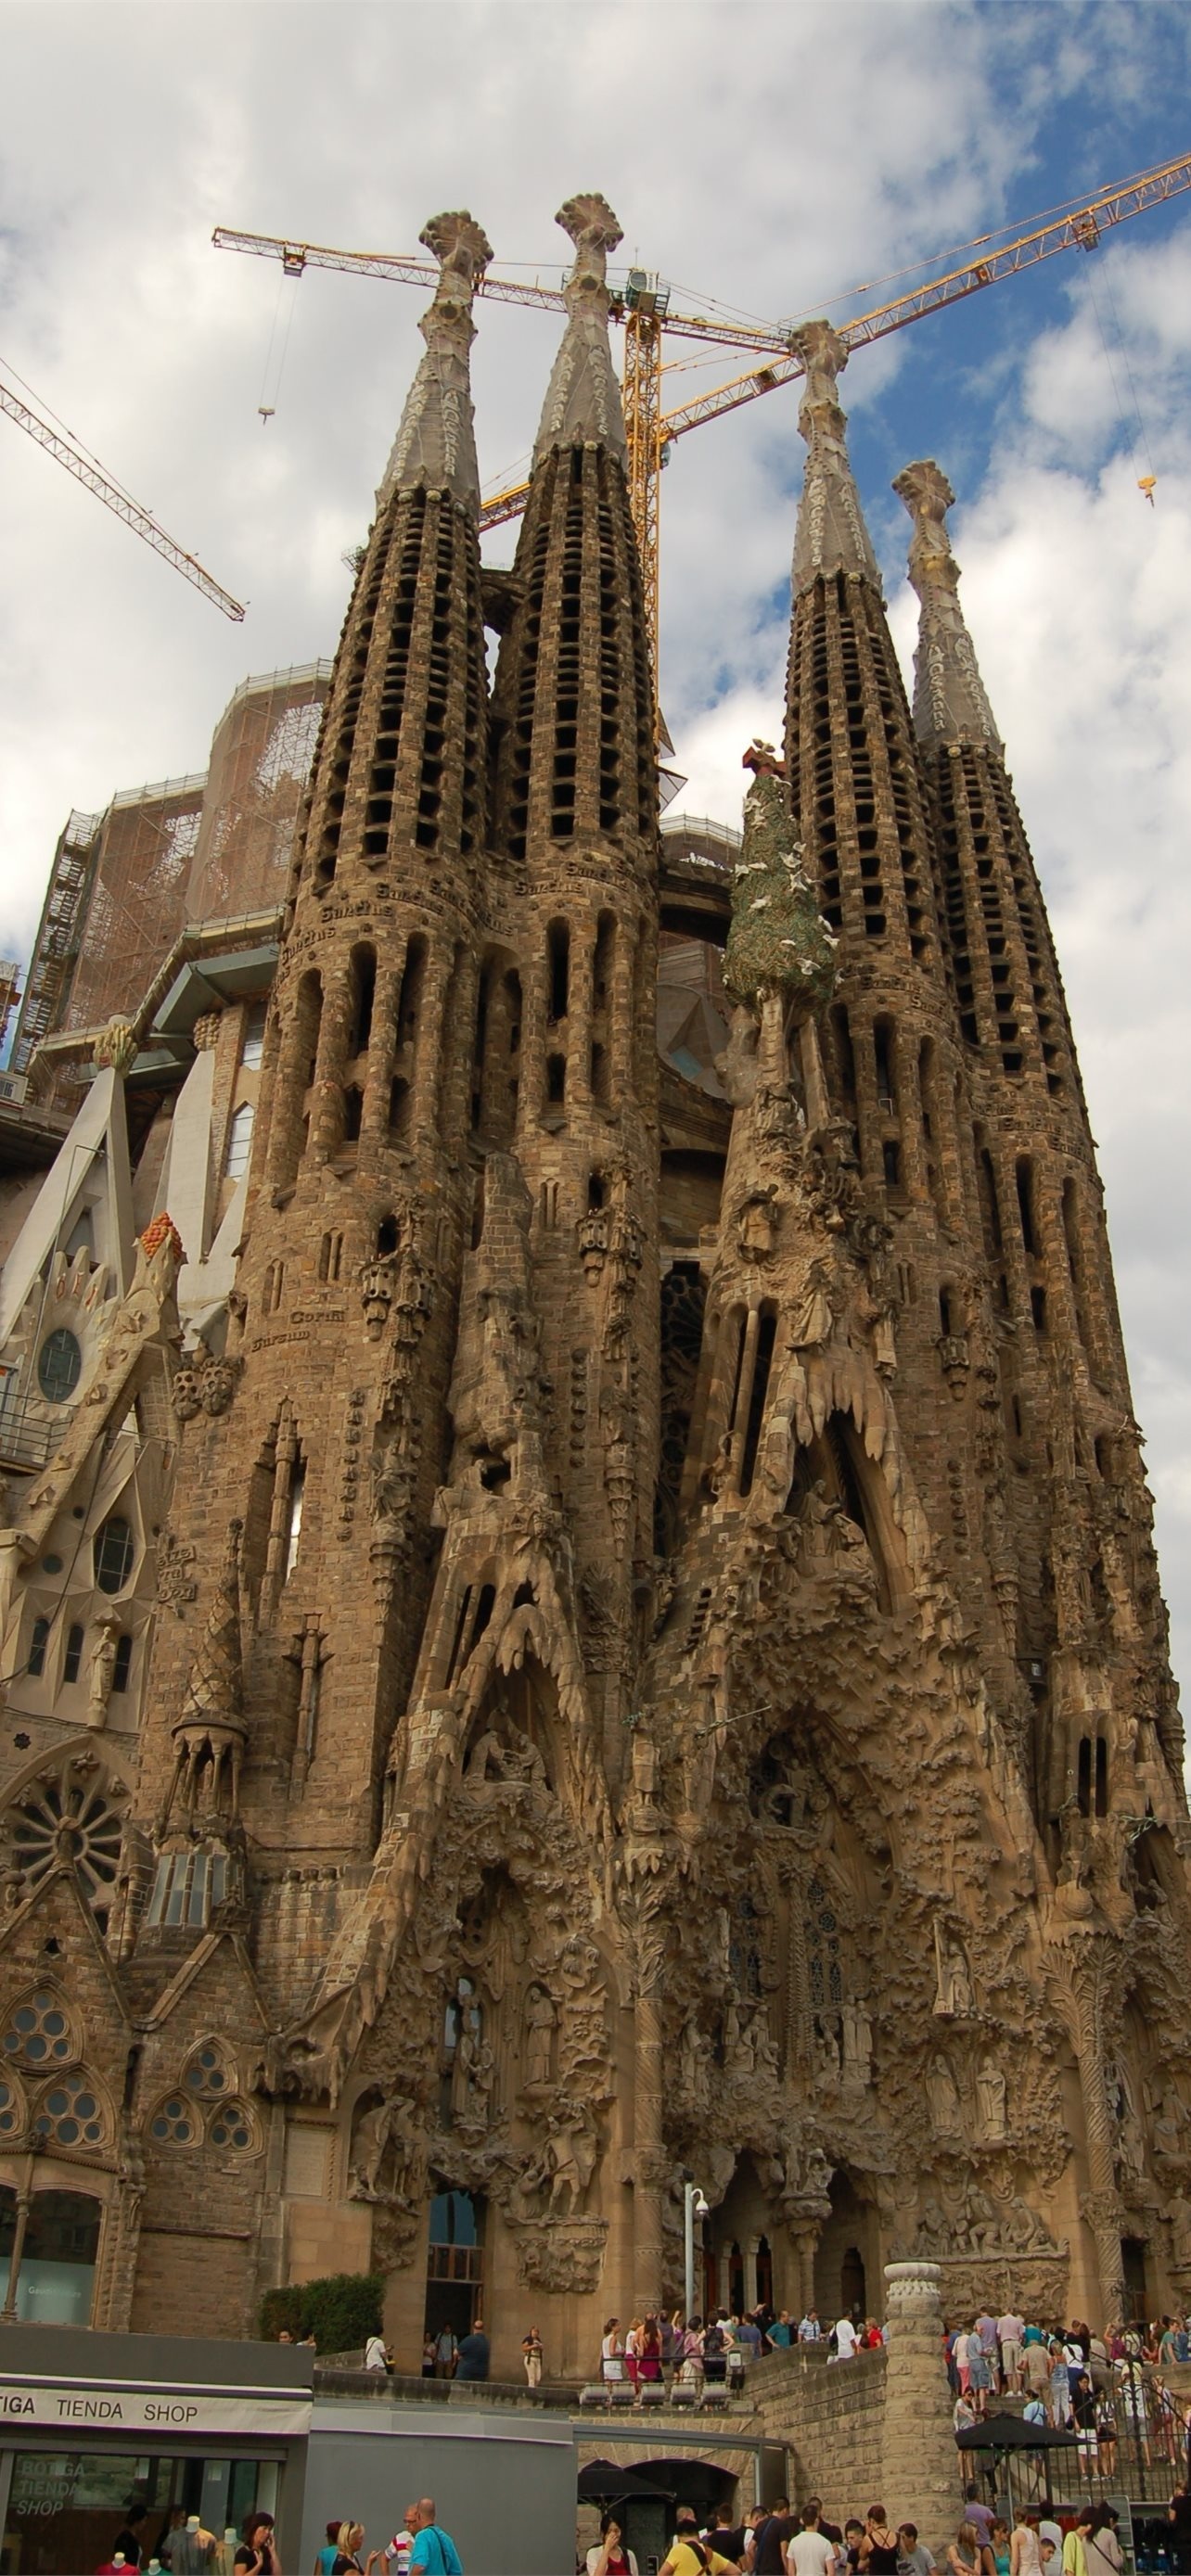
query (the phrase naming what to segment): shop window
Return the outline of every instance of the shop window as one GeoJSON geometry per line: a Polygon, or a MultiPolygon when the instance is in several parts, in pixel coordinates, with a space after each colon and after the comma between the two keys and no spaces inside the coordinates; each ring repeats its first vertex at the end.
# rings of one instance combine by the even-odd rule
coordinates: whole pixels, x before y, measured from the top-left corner
{"type": "Polygon", "coordinates": [[[34,2133],[49,2144],[73,2147],[102,2145],[106,2126],[99,2100],[84,2076],[53,2083],[42,2095],[34,2122],[34,2133]]]}
{"type": "Polygon", "coordinates": [[[251,2113],[241,2101],[232,2100],[221,2106],[211,2119],[208,2133],[211,2144],[217,2147],[242,2152],[252,2152],[256,2143],[254,2126],[251,2113]]]}
{"type": "Polygon", "coordinates": [[[38,1617],[33,1625],[26,1670],[29,1677],[36,1678],[44,1674],[46,1654],[51,1625],[46,1617],[38,1617]]]}
{"type": "Polygon", "coordinates": [[[171,2095],[155,2112],[149,2124],[149,2134],[154,2143],[172,2147],[189,2147],[198,2143],[198,2128],[190,2106],[178,2095],[171,2095]]]}
{"type": "Polygon", "coordinates": [[[251,1103],[243,1103],[235,1110],[230,1126],[224,1168],[224,1178],[240,1179],[248,1170],[256,1107],[251,1103]]]}
{"type": "MultiPolygon", "coordinates": [[[[91,2194],[57,2190],[36,2191],[31,2202],[17,2277],[9,2292],[19,2320],[36,2323],[86,2325],[89,2321],[102,2210],[100,2202],[91,2194]]],[[[0,2279],[9,2275],[13,2250],[15,2208],[5,2207],[0,2217],[0,2279]]],[[[71,2565],[72,2559],[60,2553],[22,2557],[21,2566],[46,2570],[71,2565]]],[[[14,2495],[19,2482],[14,2474],[14,2495]]]]}
{"type": "Polygon", "coordinates": [[[95,1538],[93,1553],[95,1583],[108,1596],[116,1595],[123,1589],[131,1574],[136,1554],[133,1531],[128,1521],[121,1516],[112,1516],[102,1525],[95,1538]]]}
{"type": "Polygon", "coordinates": [[[37,1362],[37,1377],[42,1394],[49,1402],[58,1403],[66,1401],[76,1388],[82,1371],[82,1353],[80,1344],[73,1333],[63,1327],[51,1332],[41,1347],[37,1362]]]}
{"type": "Polygon", "coordinates": [[[191,2059],[185,2071],[184,2082],[190,2092],[204,2098],[217,2099],[229,2093],[229,2075],[221,2051],[212,2043],[206,2043],[191,2059]]]}
{"type": "Polygon", "coordinates": [[[73,1623],[68,1630],[63,1667],[63,1682],[68,1685],[76,1683],[79,1677],[84,1639],[84,1631],[80,1623],[73,1623]]]}
{"type": "Polygon", "coordinates": [[[58,1997],[50,1989],[39,1989],[17,2005],[0,2043],[4,2055],[33,2068],[69,2064],[77,2055],[67,2015],[58,1997]]]}

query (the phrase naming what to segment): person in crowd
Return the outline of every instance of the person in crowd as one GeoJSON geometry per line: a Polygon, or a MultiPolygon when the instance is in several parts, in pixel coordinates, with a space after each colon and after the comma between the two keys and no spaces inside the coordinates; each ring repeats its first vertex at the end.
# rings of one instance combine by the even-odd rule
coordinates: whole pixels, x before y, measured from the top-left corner
{"type": "Polygon", "coordinates": [[[859,2576],[897,2576],[898,2546],[896,2534],[889,2525],[885,2507],[880,2503],[871,2505],[867,2511],[864,2537],[861,2543],[858,2562],[859,2576]]]}
{"type": "Polygon", "coordinates": [[[835,2564],[835,2549],[822,2529],[817,2499],[804,2508],[801,2530],[796,2532],[787,2544],[786,2557],[788,2576],[832,2576],[835,2564]]]}
{"type": "Polygon", "coordinates": [[[990,2383],[994,2390],[997,2386],[998,2348],[997,2325],[987,2306],[975,2317],[973,2329],[979,2337],[983,2354],[990,2367],[991,2379],[990,2383]]]}
{"type": "Polygon", "coordinates": [[[1015,2393],[1019,2386],[1024,2344],[1024,2321],[1020,2313],[1008,2306],[1006,2310],[996,2321],[996,2335],[1000,2361],[1000,2388],[1003,2393],[1015,2393]]]}
{"type": "Polygon", "coordinates": [[[828,2520],[823,2511],[822,2499],[817,2494],[807,2498],[804,2511],[817,2517],[819,2527],[825,2537],[837,2551],[841,2548],[844,2535],[840,2526],[828,2520]]]}
{"type": "Polygon", "coordinates": [[[387,2373],[389,2369],[389,2359],[383,2336],[379,2333],[374,2333],[367,2338],[364,2350],[364,2368],[369,2371],[387,2373]]]}
{"type": "Polygon", "coordinates": [[[533,2325],[522,2339],[521,2345],[527,2385],[531,2388],[536,2388],[541,2384],[543,2365],[543,2347],[539,2330],[533,2325]]]}
{"type": "Polygon", "coordinates": [[[814,2306],[810,2306],[799,2323],[797,2330],[797,2339],[800,2344],[816,2344],[823,2339],[823,2332],[818,2313],[814,2306]]]}
{"type": "Polygon", "coordinates": [[[992,2523],[989,2541],[983,2554],[986,2564],[986,2576],[1010,2576],[1011,2558],[1011,2533],[1009,2523],[998,2516],[992,2523]]]}
{"type": "Polygon", "coordinates": [[[1041,2499],[1038,2508],[1038,2525],[1040,2554],[1047,2545],[1057,2557],[1061,2557],[1063,2538],[1061,2527],[1056,2517],[1053,2502],[1048,2495],[1041,2499]]]}
{"type": "MultiPolygon", "coordinates": [[[[961,2393],[955,2397],[953,2409],[953,2424],[956,2434],[971,2427],[976,2421],[975,2409],[970,2397],[961,2393]]],[[[1043,2420],[1046,2412],[1043,2408],[1043,2420]]]]}
{"type": "Polygon", "coordinates": [[[1123,2555],[1115,2524],[1115,2517],[1107,2503],[1096,2507],[1085,2541],[1085,2555],[1090,2576],[1120,2576],[1123,2555]]]}
{"type": "Polygon", "coordinates": [[[611,2508],[600,2517],[600,2542],[588,2550],[586,2560],[587,2576],[638,2576],[638,2564],[635,2554],[624,2541],[622,2523],[617,2511],[611,2508]]]}
{"type": "MultiPolygon", "coordinates": [[[[326,2538],[317,2550],[313,2576],[331,2576],[338,2551],[338,2540],[343,2518],[339,2516],[328,2520],[325,2526],[326,2538]]],[[[368,2562],[370,2570],[376,2562],[383,2565],[379,2553],[372,2553],[368,2562]]]]}
{"type": "Polygon", "coordinates": [[[1035,2425],[1046,2425],[1049,2420],[1046,2406],[1041,2397],[1029,2397],[1026,2402],[1023,2411],[1023,2420],[1035,2425]]]}
{"type": "Polygon", "coordinates": [[[407,2576],[416,2525],[416,2505],[411,2504],[404,2509],[402,2523],[382,2550],[370,2552],[365,2565],[364,2576],[407,2576]]]}
{"type": "Polygon", "coordinates": [[[643,2318],[633,2317],[624,2339],[624,2366],[627,2374],[636,2392],[639,2378],[639,2346],[644,2323],[643,2318]]]}
{"type": "Polygon", "coordinates": [[[1191,2497],[1184,2483],[1174,2489],[1170,2501],[1168,2516],[1172,2529],[1172,2541],[1171,2552],[1175,2568],[1179,2571],[1179,2576],[1186,2576],[1186,2571],[1191,2570],[1191,2497]]]}
{"type": "MultiPolygon", "coordinates": [[[[280,2561],[276,2550],[274,2516],[254,2509],[246,2517],[242,2527],[242,2538],[236,2550],[233,2562],[234,2576],[281,2576],[280,2561]]],[[[211,2541],[210,2556],[202,2563],[210,2567],[217,2545],[212,2534],[203,2536],[211,2541]]],[[[179,2557],[175,2548],[171,2560],[172,2576],[177,2576],[179,2557]]],[[[183,2569],[188,2564],[183,2557],[183,2569]]]]}
{"type": "Polygon", "coordinates": [[[292,2345],[293,2341],[293,2336],[291,2331],[287,2329],[280,2329],[276,2338],[279,2344],[292,2345]]]}
{"type": "Polygon", "coordinates": [[[722,2319],[718,2316],[708,2323],[702,2338],[702,2360],[704,2379],[707,2384],[723,2384],[727,2379],[727,2344],[722,2319]]]}
{"type": "Polygon", "coordinates": [[[841,2362],[855,2357],[858,2340],[856,2329],[851,2316],[845,2313],[840,2315],[833,2329],[834,2359],[841,2362]]]}
{"type": "Polygon", "coordinates": [[[789,2498],[778,2497],[773,2507],[754,2531],[751,2576],[787,2576],[786,2549],[800,2527],[799,2517],[791,2513],[789,2498]]]}
{"type": "Polygon", "coordinates": [[[907,2521],[899,2525],[897,2531],[899,2576],[936,2576],[936,2562],[931,2552],[919,2539],[917,2525],[907,2521]]]}
{"type": "Polygon", "coordinates": [[[673,2370],[677,2316],[662,2315],[658,2320],[658,2330],[663,2378],[673,2370]]]}
{"type": "Polygon", "coordinates": [[[462,2563],[453,2539],[437,2522],[435,2501],[429,2497],[423,2497],[417,2502],[413,2544],[410,2559],[410,2576],[463,2576],[462,2563]]]}
{"type": "MultiPolygon", "coordinates": [[[[659,2576],[735,2576],[731,2564],[713,2548],[705,2548],[699,2538],[697,2517],[690,2507],[679,2507],[676,2518],[676,2528],[668,2553],[659,2570],[659,2576]]],[[[784,2576],[784,2571],[779,2569],[778,2576],[784,2576]]]]}
{"type": "Polygon", "coordinates": [[[755,2316],[747,2314],[741,2318],[737,2331],[737,2338],[746,2366],[761,2357],[764,2337],[755,2316]]]}
{"type": "Polygon", "coordinates": [[[955,2541],[950,2544],[947,2553],[947,2564],[952,2576],[980,2576],[983,2543],[980,2534],[971,2520],[965,2519],[959,2526],[955,2541]]]}
{"type": "MultiPolygon", "coordinates": [[[[988,2413],[988,2402],[993,2386],[993,2364],[985,2344],[981,2321],[976,2319],[969,2328],[967,2336],[967,2363],[968,2389],[977,2417],[982,2418],[988,2413]]],[[[991,2325],[995,2337],[995,2322],[989,2319],[991,2325]]]]}
{"type": "Polygon", "coordinates": [[[445,2323],[435,2336],[434,2357],[434,2375],[436,2379],[450,2379],[455,2375],[458,2353],[458,2344],[453,2329],[445,2323]]]}
{"type": "Polygon", "coordinates": [[[1019,2504],[1015,2512],[1014,2525],[1010,2547],[1010,2576],[1041,2576],[1041,2570],[1036,2511],[1024,2504],[1019,2504]]]}
{"type": "Polygon", "coordinates": [[[488,2379],[490,2363],[490,2343],[481,2317],[477,2315],[469,2332],[459,2341],[456,2376],[458,2381],[483,2382],[488,2379]]]}
{"type": "Polygon", "coordinates": [[[127,2567],[139,2569],[143,2565],[145,2528],[147,2509],[143,2502],[134,2502],[128,2506],[123,2526],[116,2535],[111,2552],[112,2559],[122,2556],[127,2567]]]}
{"type": "Polygon", "coordinates": [[[782,2309],[768,2327],[768,2338],[771,2348],[778,2350],[791,2348],[796,2333],[799,2341],[802,2340],[801,2327],[794,2329],[788,2310],[782,2309]]]}
{"type": "Polygon", "coordinates": [[[436,2351],[436,2339],[431,2333],[424,2336],[422,2356],[421,2372],[422,2378],[431,2378],[435,2377],[436,2351]]]}
{"type": "Polygon", "coordinates": [[[638,2344],[638,2390],[645,2385],[654,2385],[660,2382],[663,2374],[661,2338],[657,2317],[649,2313],[644,2320],[638,2344]]]}
{"type": "Polygon", "coordinates": [[[1045,2402],[1050,2395],[1050,2376],[1051,2366],[1049,2349],[1039,2329],[1027,2324],[1023,2341],[1022,2384],[1029,2396],[1040,2398],[1045,2402]]]}
{"type": "Polygon", "coordinates": [[[967,2519],[976,2529],[979,2542],[982,2548],[988,2545],[994,2516],[992,2509],[980,2499],[979,2488],[975,2481],[969,2481],[965,2487],[964,2510],[967,2519]]]}
{"type": "Polygon", "coordinates": [[[701,2319],[696,2315],[688,2320],[682,2340],[679,2376],[684,2385],[697,2387],[701,2385],[703,2377],[703,2333],[701,2319]]]}
{"type": "Polygon", "coordinates": [[[364,2540],[364,2526],[358,2522],[346,2521],[340,2527],[336,2557],[333,2565],[332,2576],[362,2576],[359,2552],[364,2540]]]}
{"type": "Polygon", "coordinates": [[[1063,2576],[1089,2576],[1086,2546],[1096,2509],[1089,2503],[1080,2505],[1072,2526],[1064,2537],[1062,2548],[1062,2564],[1063,2576]]]}
{"type": "Polygon", "coordinates": [[[621,2383],[625,2376],[624,2346],[619,2333],[619,2321],[615,2315],[606,2320],[601,2346],[601,2379],[607,2383],[621,2383]]]}
{"type": "Polygon", "coordinates": [[[724,2503],[714,2509],[710,2524],[699,2534],[705,2548],[713,2549],[736,2570],[743,2568],[748,2535],[743,2524],[735,2524],[731,2508],[724,2503]]]}

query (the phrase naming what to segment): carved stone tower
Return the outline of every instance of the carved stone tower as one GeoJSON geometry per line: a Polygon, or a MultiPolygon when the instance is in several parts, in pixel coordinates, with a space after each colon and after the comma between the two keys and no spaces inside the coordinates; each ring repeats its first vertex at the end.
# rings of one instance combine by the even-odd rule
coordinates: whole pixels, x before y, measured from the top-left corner
{"type": "MultiPolygon", "coordinates": [[[[115,1275],[80,1404],[7,1534],[0,1611],[36,1684],[51,1629],[27,1578],[75,1565],[85,1472],[99,1586],[116,1598],[137,1556],[132,1502],[113,1517],[113,1458],[137,1436],[137,1527],[166,1516],[136,1792],[98,1907],[71,1844],[36,1874],[15,1831],[0,1912],[0,2018],[34,2000],[92,2046],[98,2156],[119,2215],[103,2270],[102,2321],[144,2325],[184,2289],[196,2325],[249,2327],[275,2281],[378,2269],[401,2369],[417,2370],[426,2325],[488,2323],[495,2377],[514,2377],[526,2324],[539,2321],[552,2370],[590,2371],[603,2322],[681,2295],[683,2170],[708,2197],[695,2304],[875,2307],[888,2261],[907,2333],[988,2297],[1092,2315],[1191,2295],[1191,2066],[1182,1746],[1091,1138],[1041,893],[961,614],[938,467],[904,471],[923,624],[911,716],[847,452],[837,335],[809,325],[784,753],[753,744],[743,832],[659,829],[652,682],[608,324],[612,210],[589,194],[562,209],[575,257],[512,570],[481,569],[468,359],[486,239],[463,212],[426,227],[441,277],[336,656],[286,905],[235,1252],[179,1359],[173,1286],[181,1245],[163,1213],[115,1275]],[[662,1016],[695,956],[705,1050],[658,1049],[662,1016]],[[47,1915],[71,1961],[49,1993],[47,1915]],[[502,638],[490,693],[484,628],[502,638]]],[[[67,1321],[35,1355],[48,1419],[92,1281],[47,1228],[17,1318],[27,1372],[50,1291],[67,1321]]],[[[106,1603],[88,1663],[88,1727],[103,1728],[131,1662],[106,1603]]],[[[111,1067],[83,1113],[90,1143],[117,1111],[111,1067]]]]}

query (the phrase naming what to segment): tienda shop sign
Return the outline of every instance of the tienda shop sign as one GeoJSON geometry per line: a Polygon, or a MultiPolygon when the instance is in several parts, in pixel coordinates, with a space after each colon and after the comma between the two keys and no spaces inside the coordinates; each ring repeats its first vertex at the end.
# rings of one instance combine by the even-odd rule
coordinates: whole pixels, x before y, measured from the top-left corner
{"type": "Polygon", "coordinates": [[[0,2421],[19,2422],[22,2429],[97,2426],[132,2431],[167,2428],[175,2432],[299,2436],[310,2432],[311,2398],[300,2394],[224,2395],[217,2391],[195,2393],[114,2387],[51,2385],[0,2381],[0,2421]]]}

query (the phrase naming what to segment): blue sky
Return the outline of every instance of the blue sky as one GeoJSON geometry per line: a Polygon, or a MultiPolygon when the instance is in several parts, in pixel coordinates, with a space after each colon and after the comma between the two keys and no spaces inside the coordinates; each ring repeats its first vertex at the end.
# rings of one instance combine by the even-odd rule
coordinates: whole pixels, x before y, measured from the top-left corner
{"type": "MultiPolygon", "coordinates": [[[[263,430],[256,409],[279,290],[276,270],[209,249],[215,223],[361,246],[411,248],[432,211],[468,203],[503,262],[557,275],[565,250],[553,209],[579,186],[602,186],[622,218],[626,247],[688,294],[767,316],[855,306],[844,292],[1191,148],[1190,14],[1183,5],[973,6],[725,0],[434,0],[434,5],[37,4],[4,9],[8,119],[0,184],[0,358],[16,369],[251,610],[233,629],[4,420],[0,482],[0,952],[28,952],[56,834],[71,806],[99,809],[114,790],[202,767],[213,724],[241,677],[333,650],[349,584],[341,553],[360,539],[420,342],[409,290],[314,275],[296,289],[275,419],[263,430]]],[[[908,524],[888,485],[910,457],[936,454],[960,495],[953,521],[966,607],[1052,912],[1102,1162],[1138,1411],[1149,1434],[1164,1572],[1182,1665],[1191,1663],[1191,1222],[1187,1004],[1191,507],[1191,195],[1127,226],[1090,261],[1070,254],[855,357],[844,381],[854,459],[904,658],[913,650],[913,604],[902,580],[908,524]],[[1142,501],[1092,295],[1093,282],[1126,405],[1131,372],[1159,482],[1153,511],[1142,501]]],[[[662,692],[691,809],[738,817],[743,744],[779,725],[787,574],[802,453],[788,391],[681,441],[664,482],[662,692]]],[[[551,318],[486,306],[474,356],[481,471],[495,485],[528,449],[555,342],[551,318]]],[[[672,378],[675,400],[707,377],[672,378]]]]}

